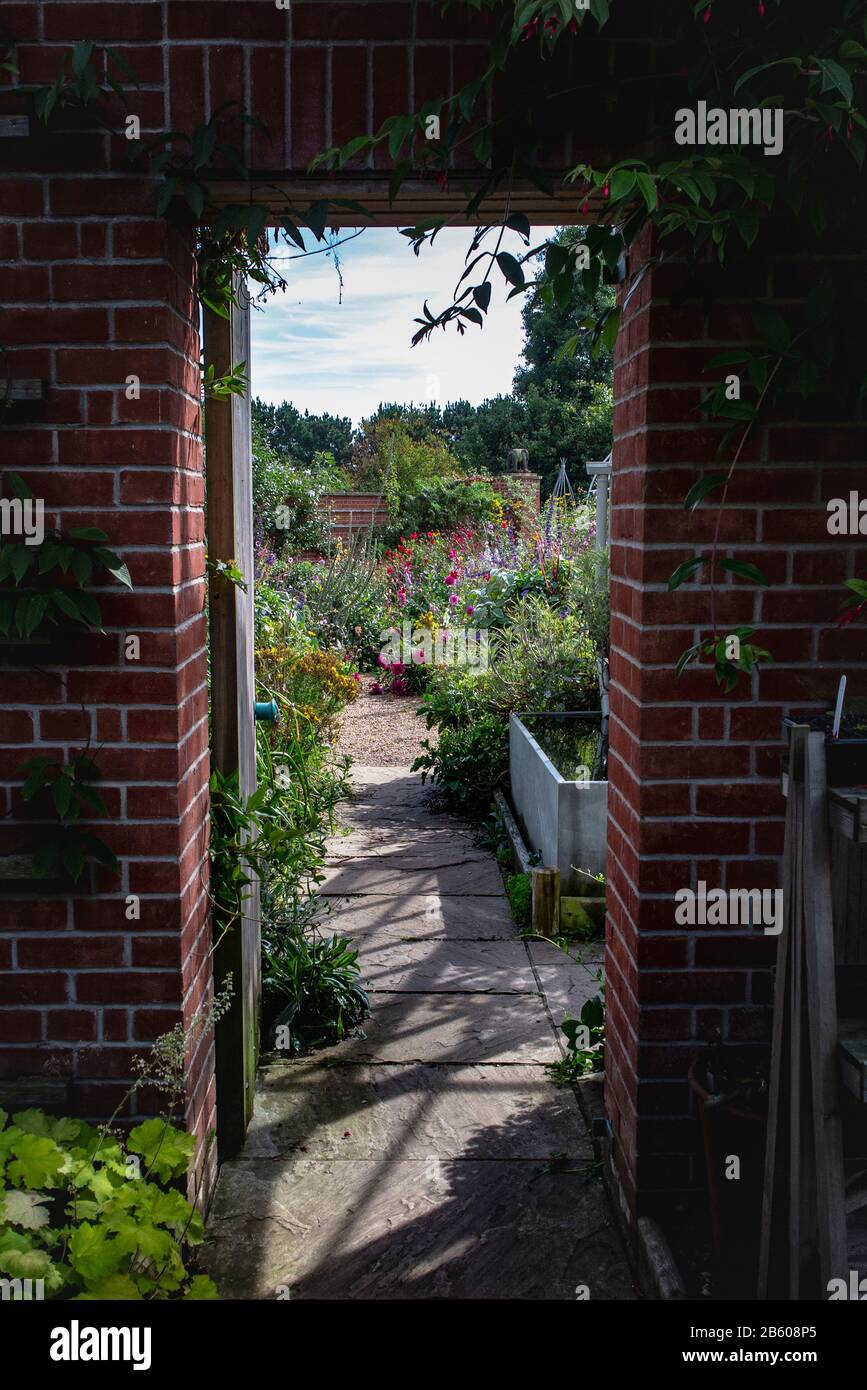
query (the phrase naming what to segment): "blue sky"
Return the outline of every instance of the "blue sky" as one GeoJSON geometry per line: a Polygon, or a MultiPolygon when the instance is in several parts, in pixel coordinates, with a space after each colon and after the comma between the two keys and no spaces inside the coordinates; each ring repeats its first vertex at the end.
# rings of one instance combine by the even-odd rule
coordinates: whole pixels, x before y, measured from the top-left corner
{"type": "MultiPolygon", "coordinates": [[[[451,328],[412,348],[413,321],[427,296],[432,313],[447,307],[463,268],[471,231],[464,229],[442,229],[432,247],[425,246],[417,259],[397,229],[371,229],[339,248],[343,280],[342,301],[338,275],[331,257],[322,255],[280,265],[289,287],[252,316],[252,392],[269,402],[291,401],[300,409],[351,416],[355,424],[382,401],[443,403],[462,398],[476,404],[490,396],[509,392],[522,347],[521,296],[506,303],[507,287],[497,272],[488,320],[483,330],[469,324],[463,339],[451,328]]],[[[523,244],[518,236],[509,233],[513,254],[520,254],[523,244]]],[[[535,245],[543,240],[550,229],[535,228],[535,245]]],[[[291,254],[282,244],[277,257],[291,254]]]]}

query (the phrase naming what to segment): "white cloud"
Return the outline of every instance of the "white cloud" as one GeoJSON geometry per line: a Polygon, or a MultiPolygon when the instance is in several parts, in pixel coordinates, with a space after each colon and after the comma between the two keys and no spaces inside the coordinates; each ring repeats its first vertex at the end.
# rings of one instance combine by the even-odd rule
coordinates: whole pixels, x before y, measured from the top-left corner
{"type": "MultiPolygon", "coordinates": [[[[331,257],[322,256],[281,264],[289,289],[267,302],[264,311],[252,314],[252,381],[254,394],[272,402],[290,400],[300,409],[351,416],[355,424],[383,401],[449,401],[463,398],[477,404],[487,397],[509,392],[522,347],[521,296],[506,303],[507,286],[496,271],[491,308],[483,330],[469,323],[463,338],[453,329],[439,331],[413,348],[410,341],[425,298],[434,314],[449,304],[462,270],[471,232],[467,229],[446,229],[416,257],[397,229],[370,229],[340,249],[343,292],[331,257]]],[[[541,242],[550,229],[536,228],[533,235],[541,242]]],[[[515,254],[523,244],[513,235],[515,254]]]]}

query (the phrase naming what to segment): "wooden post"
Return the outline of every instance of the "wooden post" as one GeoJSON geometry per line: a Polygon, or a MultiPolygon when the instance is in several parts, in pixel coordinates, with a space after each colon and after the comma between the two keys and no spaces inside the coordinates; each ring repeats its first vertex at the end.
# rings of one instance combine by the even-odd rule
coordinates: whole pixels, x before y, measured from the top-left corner
{"type": "Polygon", "coordinates": [[[560,912],[560,871],[553,868],[537,867],[532,869],[532,924],[534,932],[548,938],[554,938],[559,934],[560,912]]]}
{"type": "Polygon", "coordinates": [[[778,943],[758,1294],[759,1298],[826,1299],[829,1279],[847,1277],[846,1232],[841,1118],[838,1104],[837,1029],[824,735],[801,725],[791,730],[783,872],[784,920],[778,943]]]}
{"type": "MultiPolygon", "coordinates": [[[[226,774],[238,773],[241,796],[249,796],[256,787],[256,752],[254,719],[252,475],[250,398],[248,394],[208,401],[205,410],[208,551],[210,564],[220,560],[234,563],[243,576],[246,589],[211,570],[209,585],[211,688],[212,767],[226,774]]],[[[240,1149],[252,1112],[259,1041],[259,1013],[261,986],[259,906],[259,884],[255,881],[247,899],[242,920],[228,929],[214,916],[214,978],[217,991],[231,974],[233,987],[232,1006],[216,1027],[217,1124],[220,1158],[230,1157],[240,1149]]],[[[235,290],[240,303],[231,307],[228,319],[205,311],[205,356],[218,376],[242,362],[250,364],[249,305],[243,283],[235,290]]]]}

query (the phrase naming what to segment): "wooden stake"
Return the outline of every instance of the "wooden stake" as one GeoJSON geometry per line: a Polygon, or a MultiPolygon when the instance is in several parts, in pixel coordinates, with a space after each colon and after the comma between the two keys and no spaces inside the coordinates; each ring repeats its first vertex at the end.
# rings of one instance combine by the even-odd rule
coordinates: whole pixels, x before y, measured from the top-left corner
{"type": "Polygon", "coordinates": [[[559,933],[560,909],[560,871],[554,868],[538,867],[532,870],[532,922],[534,932],[548,938],[556,937],[559,933]]]}

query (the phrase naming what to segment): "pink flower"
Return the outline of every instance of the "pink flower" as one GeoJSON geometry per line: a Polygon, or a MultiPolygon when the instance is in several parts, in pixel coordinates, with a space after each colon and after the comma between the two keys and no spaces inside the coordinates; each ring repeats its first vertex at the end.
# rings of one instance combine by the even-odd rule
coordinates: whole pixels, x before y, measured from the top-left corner
{"type": "Polygon", "coordinates": [[[466,611],[468,615],[472,615],[475,611],[475,606],[469,603],[466,607],[466,611]]]}
{"type": "Polygon", "coordinates": [[[451,586],[455,584],[456,580],[456,575],[450,573],[445,579],[445,583],[447,586],[451,586]]]}
{"type": "Polygon", "coordinates": [[[449,597],[449,604],[452,606],[456,606],[458,603],[458,596],[453,593],[449,597]]]}
{"type": "Polygon", "coordinates": [[[381,652],[377,657],[377,665],[384,668],[388,665],[386,659],[381,652]]]}
{"type": "Polygon", "coordinates": [[[423,649],[419,649],[417,652],[413,653],[413,659],[416,664],[425,664],[425,653],[423,649]]]}
{"type": "Polygon", "coordinates": [[[398,592],[397,598],[399,603],[401,607],[405,606],[407,601],[407,596],[405,590],[401,588],[398,592]]]}

